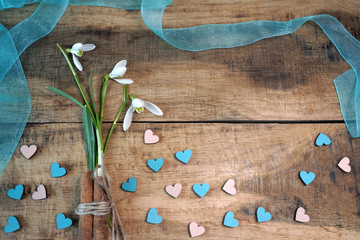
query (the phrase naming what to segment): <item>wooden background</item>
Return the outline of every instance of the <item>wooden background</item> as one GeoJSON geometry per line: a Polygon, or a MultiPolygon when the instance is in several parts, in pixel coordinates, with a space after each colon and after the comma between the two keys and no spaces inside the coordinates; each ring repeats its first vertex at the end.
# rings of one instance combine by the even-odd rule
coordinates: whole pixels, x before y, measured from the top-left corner
{"type": "MultiPolygon", "coordinates": [[[[0,229],[6,226],[9,215],[17,216],[23,228],[9,235],[0,230],[0,239],[76,239],[79,218],[73,212],[79,201],[79,177],[87,170],[82,131],[82,112],[77,106],[47,90],[45,86],[56,87],[80,99],[80,95],[66,63],[56,47],[56,43],[69,48],[74,42],[93,43],[97,45],[96,50],[87,53],[81,58],[85,71],[79,74],[83,86],[88,86],[89,70],[94,69],[95,92],[99,91],[102,77],[110,72],[116,62],[123,59],[128,59],[128,71],[125,76],[136,81],[130,87],[130,93],[156,104],[164,111],[164,117],[157,117],[147,111],[140,115],[134,115],[134,121],[129,131],[124,133],[119,124],[109,145],[106,164],[111,176],[115,199],[128,239],[189,239],[188,224],[195,221],[206,228],[206,233],[198,239],[360,239],[360,198],[359,194],[360,142],[350,136],[343,121],[332,80],[350,68],[318,26],[310,21],[293,34],[264,40],[244,47],[193,52],[187,52],[176,49],[161,40],[144,25],[139,12],[100,7],[69,6],[52,33],[30,46],[21,57],[32,97],[32,113],[19,144],[37,144],[38,150],[31,160],[26,160],[17,149],[7,168],[0,177],[0,229]],[[56,230],[55,216],[61,212],[72,218],[75,225],[65,230],[56,230]],[[17,184],[25,184],[25,194],[21,202],[8,198],[5,193],[17,184]],[[50,166],[56,160],[69,171],[66,176],[58,179],[50,178],[50,166]],[[150,207],[157,208],[164,221],[156,226],[144,221],[150,207]],[[184,186],[178,199],[173,199],[164,192],[164,186],[179,182],[184,186]],[[223,215],[232,210],[239,221],[239,227],[232,229],[222,226],[223,215]],[[123,192],[119,186],[131,176],[138,178],[138,188],[136,193],[123,192]],[[31,194],[39,184],[47,185],[48,199],[41,201],[31,200],[31,194]],[[256,208],[262,206],[271,213],[274,219],[265,223],[257,223],[255,217],[256,208]],[[192,190],[192,184],[205,182],[210,184],[210,190],[204,198],[198,198],[192,190]],[[302,224],[294,221],[295,208],[303,206],[311,218],[310,223],[302,224]],[[194,152],[189,164],[184,165],[173,157],[176,152],[189,148],[194,152]],[[144,145],[143,132],[150,128],[161,138],[160,142],[154,145],[144,145]],[[236,179],[237,195],[229,196],[220,189],[228,178],[236,179]],[[162,157],[166,162],[157,174],[146,166],[147,159],[162,157]],[[303,170],[316,173],[316,181],[305,187],[297,174],[303,170]],[[313,141],[321,131],[332,138],[331,146],[316,147],[313,141]],[[352,173],[344,173],[336,165],[344,155],[351,159],[352,173]]],[[[309,15],[329,14],[337,18],[355,38],[360,39],[360,2],[356,0],[320,0],[316,1],[276,0],[269,1],[257,0],[218,0],[196,1],[185,0],[174,2],[165,12],[163,24],[170,29],[212,23],[233,23],[260,20],[285,21],[309,15]]],[[[110,81],[105,113],[105,134],[122,100],[121,85],[110,81]]],[[[22,8],[0,11],[0,21],[9,29],[34,11],[37,5],[31,5],[22,8]]]]}

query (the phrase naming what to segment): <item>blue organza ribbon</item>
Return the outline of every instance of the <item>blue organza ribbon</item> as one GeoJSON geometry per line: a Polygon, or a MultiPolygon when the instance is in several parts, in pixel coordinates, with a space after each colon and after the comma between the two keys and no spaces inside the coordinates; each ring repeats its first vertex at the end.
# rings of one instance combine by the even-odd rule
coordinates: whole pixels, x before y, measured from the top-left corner
{"type": "Polygon", "coordinates": [[[286,22],[264,21],[257,21],[233,24],[220,24],[204,25],[195,27],[178,29],[162,29],[162,17],[166,7],[171,4],[171,0],[124,0],[120,1],[108,0],[0,0],[0,10],[10,8],[18,8],[31,3],[40,3],[33,15],[8,31],[5,27],[0,24],[0,136],[0,175],[8,163],[17,145],[29,116],[31,105],[30,95],[25,77],[19,59],[22,52],[35,41],[51,32],[69,4],[78,5],[104,6],[116,8],[135,10],[141,10],[141,14],[145,24],[156,34],[165,41],[177,48],[190,51],[199,51],[217,48],[230,48],[250,44],[262,39],[294,33],[301,25],[310,20],[316,23],[325,33],[333,43],[341,55],[352,68],[334,80],[335,86],[339,99],[341,109],[347,128],[353,137],[360,137],[360,111],[357,105],[359,101],[358,79],[360,67],[360,44],[334,17],[327,15],[321,15],[299,18],[286,22]]]}

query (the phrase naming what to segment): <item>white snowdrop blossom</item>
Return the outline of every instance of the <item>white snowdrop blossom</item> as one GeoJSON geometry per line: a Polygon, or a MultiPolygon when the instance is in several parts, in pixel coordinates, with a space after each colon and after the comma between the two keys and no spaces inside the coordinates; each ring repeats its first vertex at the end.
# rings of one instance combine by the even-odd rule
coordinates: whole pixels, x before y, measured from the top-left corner
{"type": "Polygon", "coordinates": [[[70,51],[73,57],[73,61],[76,67],[77,67],[79,71],[82,71],[83,69],[83,67],[81,63],[80,62],[77,57],[82,57],[83,53],[84,52],[94,50],[96,46],[93,44],[89,44],[75,43],[72,47],[70,51]]]}
{"type": "Polygon", "coordinates": [[[127,111],[125,115],[124,121],[123,124],[123,130],[126,131],[130,126],[132,121],[133,113],[134,112],[140,113],[144,111],[144,108],[148,109],[151,112],[156,115],[161,116],[163,115],[163,113],[161,109],[154,104],[150,102],[144,101],[138,98],[134,98],[132,101],[131,105],[127,111]]]}
{"type": "Polygon", "coordinates": [[[118,62],[113,69],[109,75],[110,78],[116,81],[121,84],[132,84],[133,82],[133,80],[129,79],[121,79],[126,72],[127,71],[126,64],[127,66],[127,61],[125,60],[121,60],[123,61],[118,62]]]}

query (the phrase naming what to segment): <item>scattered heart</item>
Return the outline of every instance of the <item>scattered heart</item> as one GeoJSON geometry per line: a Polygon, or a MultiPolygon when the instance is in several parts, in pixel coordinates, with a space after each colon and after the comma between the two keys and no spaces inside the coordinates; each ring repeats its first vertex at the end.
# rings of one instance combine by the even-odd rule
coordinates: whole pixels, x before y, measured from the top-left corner
{"type": "Polygon", "coordinates": [[[132,178],[129,178],[127,182],[122,183],[121,188],[125,191],[131,192],[135,192],[137,187],[137,181],[135,177],[130,177],[132,178]]]}
{"type": "Polygon", "coordinates": [[[14,216],[10,216],[8,219],[8,223],[5,227],[4,229],[5,233],[11,233],[16,231],[20,229],[20,225],[18,219],[14,216]]]}
{"type": "Polygon", "coordinates": [[[159,214],[158,216],[158,212],[156,208],[151,208],[148,212],[146,221],[149,223],[154,224],[159,224],[162,222],[162,218],[159,214]]]}
{"type": "Polygon", "coordinates": [[[189,228],[190,236],[192,237],[196,237],[201,235],[205,233],[205,228],[201,226],[199,226],[196,222],[192,222],[189,224],[189,228]]]}
{"type": "Polygon", "coordinates": [[[65,214],[61,213],[59,213],[56,217],[57,228],[60,229],[64,229],[70,227],[72,224],[72,220],[70,218],[66,218],[65,214]]]}
{"type": "Polygon", "coordinates": [[[149,160],[148,159],[147,164],[153,171],[158,172],[162,166],[164,162],[165,161],[161,158],[157,158],[156,160],[152,159],[149,160]]]}
{"type": "Polygon", "coordinates": [[[25,158],[29,159],[34,155],[37,150],[37,146],[36,145],[26,146],[28,145],[24,145],[20,147],[20,152],[22,153],[25,158]]]}
{"type": "Polygon", "coordinates": [[[300,177],[302,181],[303,181],[305,185],[309,185],[315,178],[315,174],[312,172],[307,173],[306,171],[301,171],[300,173],[300,177]]]}
{"type": "Polygon", "coordinates": [[[65,168],[61,167],[60,167],[59,163],[55,162],[51,165],[51,176],[54,178],[60,177],[64,176],[67,172],[65,168]]]}
{"type": "Polygon", "coordinates": [[[305,209],[301,207],[297,208],[295,216],[295,220],[299,222],[306,223],[310,221],[310,217],[306,214],[305,213],[305,209]]]}
{"type": "Polygon", "coordinates": [[[178,160],[186,164],[187,164],[191,157],[192,153],[193,152],[189,149],[185,149],[187,150],[184,150],[184,152],[180,151],[175,154],[177,155],[175,155],[178,160]]]}
{"type": "Polygon", "coordinates": [[[236,194],[235,181],[232,179],[230,179],[226,181],[222,189],[223,189],[223,191],[231,195],[235,195],[236,194]]]}
{"type": "Polygon", "coordinates": [[[238,226],[239,222],[234,217],[234,213],[230,211],[229,211],[225,214],[224,218],[223,225],[229,227],[234,228],[238,226]]]}
{"type": "Polygon", "coordinates": [[[201,198],[204,197],[209,190],[210,187],[209,184],[205,183],[203,184],[194,184],[193,187],[194,192],[201,198]]]}
{"type": "Polygon", "coordinates": [[[271,213],[264,211],[266,210],[262,207],[259,207],[257,210],[256,214],[257,216],[257,221],[260,222],[266,222],[270,220],[271,220],[272,216],[271,213]]]}
{"type": "Polygon", "coordinates": [[[330,138],[324,134],[322,133],[320,133],[316,139],[315,144],[317,145],[315,146],[329,145],[331,142],[330,138]]]}
{"type": "Polygon", "coordinates": [[[145,131],[144,136],[144,140],[145,144],[154,144],[158,142],[159,141],[159,137],[156,135],[154,135],[152,130],[149,129],[145,131]]]}
{"type": "Polygon", "coordinates": [[[20,200],[22,198],[24,190],[24,186],[20,184],[18,185],[13,189],[9,189],[7,193],[7,195],[11,198],[18,200],[20,200]]]}
{"type": "Polygon", "coordinates": [[[351,160],[347,157],[344,157],[343,160],[342,158],[338,164],[338,167],[345,172],[349,173],[351,170],[351,166],[349,165],[350,161],[351,160]]]}
{"type": "Polygon", "coordinates": [[[165,191],[171,196],[175,198],[177,198],[179,195],[182,189],[182,185],[179,183],[174,184],[176,185],[169,185],[165,187],[165,191]]]}
{"type": "Polygon", "coordinates": [[[42,184],[38,185],[36,191],[32,194],[32,198],[35,200],[39,200],[46,199],[47,197],[46,189],[44,185],[42,184]]]}

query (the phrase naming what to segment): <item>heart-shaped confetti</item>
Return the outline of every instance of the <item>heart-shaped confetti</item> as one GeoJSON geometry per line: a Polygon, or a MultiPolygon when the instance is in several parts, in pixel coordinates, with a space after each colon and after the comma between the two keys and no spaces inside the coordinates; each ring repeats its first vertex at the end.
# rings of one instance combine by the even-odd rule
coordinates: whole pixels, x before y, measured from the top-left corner
{"type": "Polygon", "coordinates": [[[190,236],[192,237],[196,237],[201,235],[205,233],[205,228],[201,226],[199,226],[196,222],[192,222],[189,224],[189,228],[190,236]]]}
{"type": "Polygon", "coordinates": [[[320,133],[316,139],[315,144],[317,145],[315,146],[329,145],[331,142],[330,138],[324,134],[322,133],[320,133]]]}
{"type": "Polygon", "coordinates": [[[234,213],[230,211],[228,211],[225,215],[223,223],[223,225],[233,228],[237,227],[239,223],[237,222],[239,221],[234,218],[234,213]]]}
{"type": "Polygon", "coordinates": [[[305,213],[305,209],[301,207],[297,208],[295,216],[295,220],[299,222],[306,223],[310,221],[310,217],[306,214],[305,213]]]}
{"type": "Polygon", "coordinates": [[[187,150],[184,150],[184,152],[180,151],[175,154],[177,155],[175,155],[178,160],[186,164],[187,164],[191,157],[192,153],[193,152],[189,149],[185,149],[187,150]]]}
{"type": "Polygon", "coordinates": [[[7,193],[7,195],[11,198],[18,200],[20,200],[22,198],[24,190],[24,186],[20,184],[18,185],[13,189],[9,189],[7,193]]]}
{"type": "Polygon", "coordinates": [[[37,146],[36,145],[26,146],[28,145],[24,145],[20,147],[20,152],[22,153],[25,158],[29,159],[34,155],[37,150],[37,146]]]}
{"type": "Polygon", "coordinates": [[[122,183],[121,188],[125,191],[131,192],[135,192],[137,187],[137,181],[135,177],[130,177],[132,178],[129,178],[127,182],[122,183]]]}
{"type": "Polygon", "coordinates": [[[37,187],[36,191],[32,194],[32,198],[35,200],[39,200],[46,199],[47,195],[45,186],[41,184],[38,186],[37,187]]]}
{"type": "Polygon", "coordinates": [[[306,171],[301,171],[300,173],[300,177],[301,179],[304,183],[306,185],[310,184],[315,178],[315,174],[312,172],[307,173],[306,171]]]}
{"type": "Polygon", "coordinates": [[[147,164],[153,171],[158,172],[162,166],[164,162],[165,161],[161,158],[157,158],[156,160],[152,159],[149,160],[148,159],[147,164]]]}
{"type": "Polygon", "coordinates": [[[231,195],[235,195],[236,194],[235,181],[232,179],[230,179],[226,181],[222,189],[227,193],[231,195]]]}
{"type": "Polygon", "coordinates": [[[205,183],[203,184],[194,184],[193,187],[194,192],[200,197],[204,197],[209,190],[210,187],[209,184],[205,183]]]}
{"type": "Polygon", "coordinates": [[[179,183],[174,184],[176,185],[169,185],[165,187],[165,191],[171,196],[175,198],[177,198],[179,195],[182,189],[182,185],[179,183]]]}
{"type": "Polygon", "coordinates": [[[56,216],[56,220],[57,228],[60,229],[64,229],[70,227],[72,224],[72,220],[70,218],[66,218],[65,214],[61,213],[60,213],[56,216]]]}
{"type": "Polygon", "coordinates": [[[65,168],[61,167],[59,163],[55,162],[51,165],[51,176],[54,178],[60,177],[64,176],[67,172],[65,168]]]}
{"type": "Polygon", "coordinates": [[[4,231],[7,233],[11,233],[16,231],[20,229],[20,225],[19,222],[15,216],[10,216],[8,219],[8,224],[5,226],[4,231]]]}
{"type": "Polygon", "coordinates": [[[144,136],[144,140],[145,144],[154,144],[158,142],[159,141],[159,137],[156,135],[154,135],[152,130],[149,129],[145,131],[144,136]]]}
{"type": "Polygon", "coordinates": [[[156,208],[151,208],[148,212],[146,221],[149,223],[155,224],[159,224],[162,222],[162,218],[159,214],[158,216],[158,212],[156,208]]]}
{"type": "Polygon", "coordinates": [[[266,222],[270,220],[271,220],[272,216],[271,213],[264,211],[266,210],[262,207],[259,207],[257,210],[256,215],[257,213],[257,221],[260,222],[266,222]]]}
{"type": "Polygon", "coordinates": [[[344,157],[343,160],[342,158],[338,164],[338,167],[344,171],[345,172],[349,173],[351,170],[351,168],[349,164],[350,163],[350,159],[348,157],[344,157]]]}

